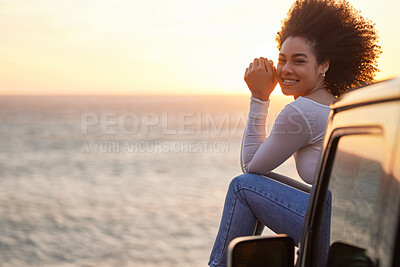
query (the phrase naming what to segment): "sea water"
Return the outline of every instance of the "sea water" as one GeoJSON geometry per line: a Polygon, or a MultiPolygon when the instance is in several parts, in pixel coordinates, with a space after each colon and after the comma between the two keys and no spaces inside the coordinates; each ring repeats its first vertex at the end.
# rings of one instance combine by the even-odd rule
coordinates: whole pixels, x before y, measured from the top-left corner
{"type": "MultiPolygon", "coordinates": [[[[8,96],[1,96],[0,104],[0,266],[206,266],[218,227],[226,191],[230,180],[241,173],[239,162],[240,142],[247,115],[249,98],[245,96],[8,96]]],[[[283,106],[282,101],[270,107],[267,128],[272,126],[273,120],[283,106]]],[[[292,158],[279,168],[279,172],[296,177],[292,158]]]]}

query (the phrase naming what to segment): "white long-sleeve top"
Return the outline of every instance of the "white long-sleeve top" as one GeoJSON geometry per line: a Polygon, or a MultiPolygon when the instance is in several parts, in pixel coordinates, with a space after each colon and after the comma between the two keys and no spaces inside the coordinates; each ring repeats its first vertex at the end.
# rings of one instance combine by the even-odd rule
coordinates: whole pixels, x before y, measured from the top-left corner
{"type": "Polygon", "coordinates": [[[330,111],[330,107],[316,102],[307,98],[299,97],[296,100],[285,106],[276,119],[268,138],[266,138],[266,120],[268,112],[269,102],[251,98],[248,120],[245,129],[242,141],[241,152],[241,167],[243,172],[248,173],[266,174],[277,167],[294,154],[297,171],[300,177],[306,182],[310,184],[313,182],[313,178],[321,151],[321,145],[324,137],[327,121],[330,111]]]}

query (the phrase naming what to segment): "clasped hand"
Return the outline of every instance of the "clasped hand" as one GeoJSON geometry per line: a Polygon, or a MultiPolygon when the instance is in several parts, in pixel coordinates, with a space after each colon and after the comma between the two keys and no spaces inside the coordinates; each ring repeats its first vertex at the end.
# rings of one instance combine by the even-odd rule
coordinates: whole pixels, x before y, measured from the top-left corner
{"type": "Polygon", "coordinates": [[[272,60],[268,60],[265,58],[262,57],[254,59],[254,60],[245,71],[244,79],[251,92],[253,98],[259,99],[263,101],[267,101],[270,95],[274,89],[277,84],[276,70],[273,64],[272,60]]]}

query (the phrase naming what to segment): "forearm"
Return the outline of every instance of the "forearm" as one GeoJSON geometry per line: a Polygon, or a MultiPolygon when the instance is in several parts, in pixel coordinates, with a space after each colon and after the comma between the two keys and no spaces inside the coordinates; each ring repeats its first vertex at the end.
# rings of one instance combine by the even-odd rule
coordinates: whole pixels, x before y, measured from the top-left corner
{"type": "Polygon", "coordinates": [[[269,101],[262,101],[258,99],[252,98],[251,99],[248,118],[245,129],[243,134],[240,159],[241,163],[241,167],[243,172],[247,172],[247,167],[253,158],[260,145],[265,141],[266,137],[266,118],[268,113],[269,101]]]}

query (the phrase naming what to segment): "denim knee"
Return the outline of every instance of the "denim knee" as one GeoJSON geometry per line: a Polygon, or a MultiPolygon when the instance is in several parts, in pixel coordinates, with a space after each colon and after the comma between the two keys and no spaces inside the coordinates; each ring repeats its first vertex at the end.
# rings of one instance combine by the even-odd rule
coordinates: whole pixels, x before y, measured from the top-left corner
{"type": "Polygon", "coordinates": [[[232,192],[236,193],[244,187],[246,187],[251,184],[251,179],[254,174],[246,173],[241,175],[240,175],[232,179],[229,186],[229,190],[232,190],[232,192]]]}
{"type": "Polygon", "coordinates": [[[240,175],[232,179],[229,186],[228,193],[230,192],[238,197],[242,202],[246,202],[245,196],[246,195],[242,194],[244,190],[242,189],[252,189],[254,186],[256,182],[257,184],[256,180],[258,180],[263,177],[262,176],[257,174],[246,173],[241,175],[240,175]]]}
{"type": "Polygon", "coordinates": [[[239,190],[243,187],[250,187],[255,184],[253,183],[257,180],[258,182],[261,178],[261,180],[265,180],[265,177],[261,175],[257,174],[249,173],[244,173],[234,178],[231,182],[230,186],[231,186],[237,190],[239,190]]]}

